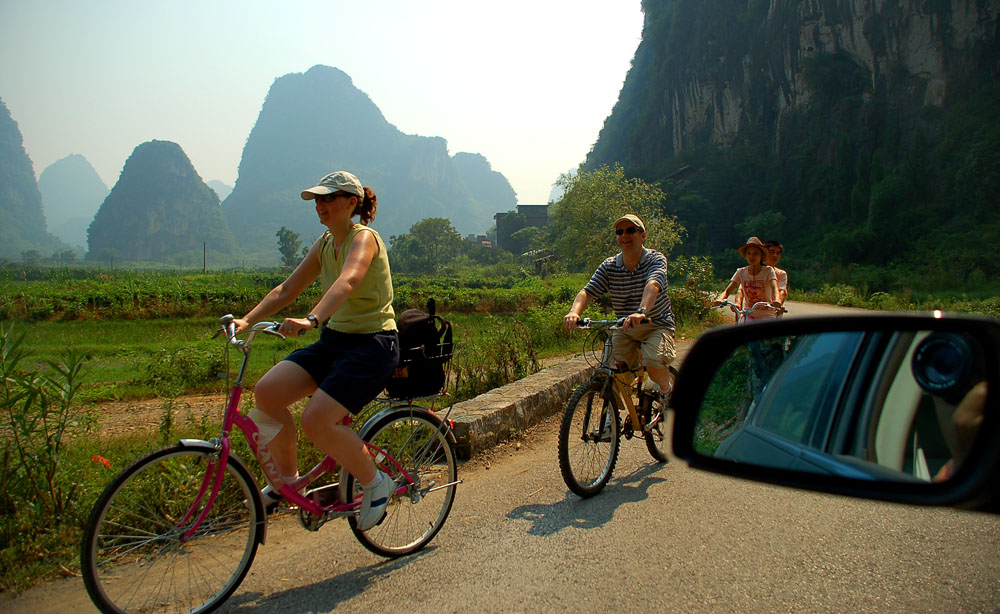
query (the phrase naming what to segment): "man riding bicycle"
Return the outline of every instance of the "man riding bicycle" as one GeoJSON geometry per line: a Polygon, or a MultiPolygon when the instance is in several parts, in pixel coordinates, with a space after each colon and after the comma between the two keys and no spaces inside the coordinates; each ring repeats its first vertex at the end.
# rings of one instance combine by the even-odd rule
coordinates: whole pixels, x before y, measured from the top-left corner
{"type": "Polygon", "coordinates": [[[614,359],[620,364],[635,365],[640,357],[650,377],[664,394],[669,394],[673,386],[673,377],[669,368],[675,357],[674,335],[675,321],[667,291],[667,259],[662,253],[642,246],[646,236],[645,224],[635,214],[626,214],[616,220],[613,226],[621,252],[602,262],[586,286],[578,293],[569,311],[563,318],[565,329],[570,330],[577,326],[583,312],[593,299],[609,292],[616,317],[625,318],[622,329],[613,330],[614,359]]]}

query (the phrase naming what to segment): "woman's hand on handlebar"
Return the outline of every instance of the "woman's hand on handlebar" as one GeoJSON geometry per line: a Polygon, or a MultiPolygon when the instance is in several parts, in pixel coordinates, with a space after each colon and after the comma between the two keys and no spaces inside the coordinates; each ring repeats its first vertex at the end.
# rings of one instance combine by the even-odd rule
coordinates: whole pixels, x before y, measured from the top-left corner
{"type": "Polygon", "coordinates": [[[300,336],[314,329],[312,322],[306,318],[285,318],[276,331],[286,336],[300,336]]]}
{"type": "Polygon", "coordinates": [[[238,334],[247,330],[252,326],[249,321],[244,318],[234,318],[233,323],[235,326],[235,333],[238,334]]]}

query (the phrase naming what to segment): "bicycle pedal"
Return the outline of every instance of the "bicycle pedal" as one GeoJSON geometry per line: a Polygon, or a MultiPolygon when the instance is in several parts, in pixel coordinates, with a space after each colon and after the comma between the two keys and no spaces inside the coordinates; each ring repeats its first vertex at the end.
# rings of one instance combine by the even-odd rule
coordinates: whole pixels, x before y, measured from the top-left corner
{"type": "Polygon", "coordinates": [[[308,491],[306,495],[309,499],[321,506],[326,507],[337,503],[339,499],[339,484],[335,483],[322,486],[308,491]]]}

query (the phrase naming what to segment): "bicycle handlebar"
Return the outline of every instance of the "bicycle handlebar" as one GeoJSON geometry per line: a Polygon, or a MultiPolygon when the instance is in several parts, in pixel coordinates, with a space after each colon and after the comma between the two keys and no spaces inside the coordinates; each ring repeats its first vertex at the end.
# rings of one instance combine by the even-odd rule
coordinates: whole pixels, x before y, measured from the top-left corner
{"type": "Polygon", "coordinates": [[[783,307],[778,308],[765,301],[760,301],[748,308],[739,310],[738,305],[727,299],[722,301],[717,305],[710,308],[717,309],[721,309],[725,307],[730,307],[735,311],[743,315],[748,315],[760,307],[761,307],[775,311],[779,313],[786,313],[788,310],[783,307]]]}
{"type": "MultiPolygon", "coordinates": [[[[583,318],[577,321],[576,329],[589,329],[593,326],[604,326],[610,328],[622,328],[624,325],[625,317],[624,317],[613,320],[593,320],[589,318],[583,318]]],[[[639,322],[643,324],[651,322],[649,318],[644,318],[639,322]]]]}
{"type": "Polygon", "coordinates": [[[287,337],[278,331],[281,322],[265,321],[257,322],[247,330],[237,333],[235,329],[235,317],[231,314],[226,314],[219,319],[220,324],[220,328],[212,338],[216,337],[224,331],[229,342],[235,345],[245,346],[249,345],[257,332],[261,332],[276,336],[282,339],[287,337]],[[247,333],[247,338],[244,340],[237,339],[237,334],[247,333]]]}

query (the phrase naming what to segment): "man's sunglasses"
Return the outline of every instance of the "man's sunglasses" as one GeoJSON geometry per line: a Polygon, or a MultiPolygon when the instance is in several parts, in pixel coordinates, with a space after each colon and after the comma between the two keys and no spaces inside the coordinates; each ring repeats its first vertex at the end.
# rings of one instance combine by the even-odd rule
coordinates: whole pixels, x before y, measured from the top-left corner
{"type": "Polygon", "coordinates": [[[616,235],[620,236],[624,234],[628,234],[631,235],[637,232],[640,232],[640,228],[633,226],[626,228],[616,228],[615,231],[616,235]]]}

